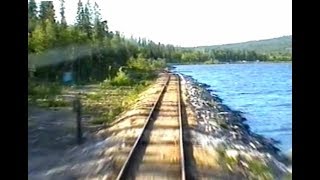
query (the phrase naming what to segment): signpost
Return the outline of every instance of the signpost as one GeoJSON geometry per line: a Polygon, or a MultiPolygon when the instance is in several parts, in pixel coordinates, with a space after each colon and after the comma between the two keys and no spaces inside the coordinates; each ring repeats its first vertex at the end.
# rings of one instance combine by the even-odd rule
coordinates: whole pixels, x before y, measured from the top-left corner
{"type": "Polygon", "coordinates": [[[76,124],[77,128],[76,137],[78,145],[80,145],[82,142],[82,136],[81,119],[81,108],[80,93],[76,96],[76,97],[73,103],[73,108],[76,113],[76,124]]]}

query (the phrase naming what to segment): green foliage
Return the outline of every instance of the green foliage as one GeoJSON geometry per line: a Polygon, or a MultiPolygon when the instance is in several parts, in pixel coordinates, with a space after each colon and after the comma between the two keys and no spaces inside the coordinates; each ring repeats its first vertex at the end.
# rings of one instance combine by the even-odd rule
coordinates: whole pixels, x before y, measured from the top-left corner
{"type": "Polygon", "coordinates": [[[258,160],[253,160],[248,162],[249,170],[253,175],[255,178],[265,180],[270,180],[274,179],[270,169],[267,165],[258,160]]]}
{"type": "Polygon", "coordinates": [[[36,23],[38,19],[37,13],[38,15],[37,9],[37,5],[35,1],[36,0],[30,0],[29,4],[28,5],[28,31],[31,32],[33,31],[36,25],[36,23]]]}
{"type": "Polygon", "coordinates": [[[122,105],[125,109],[126,108],[135,103],[140,93],[146,89],[150,84],[147,81],[145,84],[141,84],[134,86],[132,91],[125,97],[122,103],[122,105]]]}
{"type": "Polygon", "coordinates": [[[214,60],[210,59],[210,60],[205,61],[204,64],[215,64],[214,60]]]}
{"type": "Polygon", "coordinates": [[[128,67],[133,69],[140,70],[147,70],[147,71],[151,70],[151,62],[148,60],[142,57],[141,53],[138,58],[130,58],[128,62],[128,67]]]}
{"type": "Polygon", "coordinates": [[[239,159],[227,156],[226,151],[224,147],[219,147],[215,150],[218,152],[219,156],[219,161],[221,162],[222,168],[223,166],[226,170],[235,172],[240,171],[238,172],[245,170],[247,175],[249,176],[248,179],[270,180],[274,179],[271,169],[265,164],[264,164],[262,160],[258,159],[252,159],[252,160],[245,162],[248,164],[248,168],[243,169],[243,167],[239,167],[239,159]]]}
{"type": "Polygon", "coordinates": [[[155,70],[164,68],[166,65],[166,63],[164,59],[156,59],[158,60],[152,59],[147,59],[142,57],[142,53],[141,55],[140,53],[138,58],[130,58],[128,62],[128,67],[139,71],[145,71],[143,72],[153,71],[155,70]]]}
{"type": "Polygon", "coordinates": [[[94,115],[96,118],[91,122],[94,124],[110,123],[124,110],[129,108],[137,99],[138,95],[150,85],[150,81],[146,81],[143,83],[137,84],[133,84],[130,86],[117,86],[107,85],[101,86],[101,89],[95,93],[85,95],[83,99],[84,105],[84,112],[94,115]]]}
{"type": "Polygon", "coordinates": [[[41,1],[40,8],[39,16],[41,21],[44,22],[46,20],[48,20],[52,22],[55,22],[55,11],[53,3],[53,1],[41,1]]]}
{"type": "Polygon", "coordinates": [[[123,67],[119,68],[119,70],[116,76],[116,77],[113,78],[109,83],[114,86],[127,86],[131,84],[132,82],[132,81],[128,75],[124,72],[123,73],[122,68],[123,67]]]}
{"type": "Polygon", "coordinates": [[[46,38],[45,32],[42,27],[42,26],[38,24],[35,28],[35,29],[32,34],[32,36],[33,37],[29,38],[30,43],[29,44],[30,46],[28,48],[30,52],[33,52],[37,54],[43,52],[46,48],[47,41],[46,38]]]}
{"type": "Polygon", "coordinates": [[[166,60],[164,59],[156,59],[158,60],[153,60],[152,63],[152,68],[153,70],[157,70],[162,69],[166,67],[166,60]]]}
{"type": "Polygon", "coordinates": [[[99,11],[99,7],[97,3],[95,3],[94,8],[94,22],[93,37],[95,41],[102,41],[105,35],[104,27],[104,23],[101,22],[101,15],[99,11]]]}
{"type": "Polygon", "coordinates": [[[102,98],[103,96],[103,94],[97,93],[92,93],[94,94],[90,94],[86,95],[87,98],[93,100],[98,100],[102,98]]]}
{"type": "Polygon", "coordinates": [[[56,31],[56,27],[54,23],[48,19],[46,19],[44,23],[45,31],[46,47],[47,48],[51,48],[55,46],[57,37],[56,31]]]}
{"type": "Polygon", "coordinates": [[[116,117],[118,115],[123,111],[123,108],[121,107],[117,107],[110,109],[104,113],[100,116],[96,117],[95,119],[90,122],[93,124],[98,124],[109,123],[113,121],[116,117]]]}
{"type": "Polygon", "coordinates": [[[292,174],[290,173],[291,174],[286,174],[283,178],[283,180],[292,180],[292,174]]]}
{"type": "Polygon", "coordinates": [[[33,103],[35,103],[38,105],[36,106],[48,108],[49,107],[66,107],[71,105],[71,103],[63,100],[61,99],[55,99],[51,98],[49,99],[35,99],[37,100],[33,103]]]}
{"type": "Polygon", "coordinates": [[[285,36],[277,38],[262,40],[256,41],[252,41],[240,43],[228,44],[224,45],[206,46],[197,47],[196,49],[202,50],[206,49],[207,50],[215,49],[213,50],[226,50],[239,51],[237,50],[244,51],[254,51],[257,53],[290,53],[291,55],[292,49],[292,36],[285,36]]]}
{"type": "Polygon", "coordinates": [[[30,0],[28,6],[28,18],[31,19],[37,19],[37,5],[35,1],[36,0],[30,0]]]}
{"type": "Polygon", "coordinates": [[[67,27],[67,24],[65,14],[65,5],[64,7],[65,0],[59,0],[60,2],[60,9],[61,21],[60,22],[63,28],[67,27]]]}
{"type": "Polygon", "coordinates": [[[63,88],[61,85],[54,83],[45,83],[41,82],[29,81],[28,84],[28,99],[29,103],[35,104],[41,107],[62,107],[69,106],[71,102],[67,102],[60,98],[56,97],[61,94],[63,88]]]}
{"type": "Polygon", "coordinates": [[[29,81],[28,88],[28,95],[43,99],[60,94],[62,90],[62,86],[58,84],[54,83],[39,83],[31,81],[29,81]]]}

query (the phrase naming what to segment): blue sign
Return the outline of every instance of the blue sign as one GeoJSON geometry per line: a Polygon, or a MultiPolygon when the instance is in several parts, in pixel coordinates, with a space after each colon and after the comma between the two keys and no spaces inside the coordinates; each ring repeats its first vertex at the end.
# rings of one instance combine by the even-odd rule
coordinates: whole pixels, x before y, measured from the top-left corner
{"type": "Polygon", "coordinates": [[[72,72],[65,72],[63,75],[63,82],[67,84],[72,83],[73,79],[72,76],[72,72]]]}

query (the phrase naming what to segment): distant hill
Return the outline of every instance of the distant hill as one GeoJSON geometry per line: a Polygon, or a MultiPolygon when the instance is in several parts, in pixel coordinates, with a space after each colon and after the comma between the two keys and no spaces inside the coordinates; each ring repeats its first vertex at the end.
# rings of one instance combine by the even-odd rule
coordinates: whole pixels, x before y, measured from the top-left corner
{"type": "Polygon", "coordinates": [[[239,50],[243,50],[254,51],[258,53],[279,53],[277,52],[286,53],[292,53],[292,37],[291,35],[289,36],[285,36],[276,38],[261,40],[244,42],[242,43],[227,44],[223,45],[203,46],[194,47],[194,49],[202,50],[205,49],[209,49],[207,50],[214,49],[220,49],[239,50]]]}

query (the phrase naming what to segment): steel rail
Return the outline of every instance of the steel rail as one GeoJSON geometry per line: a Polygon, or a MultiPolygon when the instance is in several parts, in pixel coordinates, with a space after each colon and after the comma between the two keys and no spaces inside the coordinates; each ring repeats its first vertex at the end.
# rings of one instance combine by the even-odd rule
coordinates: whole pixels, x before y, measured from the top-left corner
{"type": "Polygon", "coordinates": [[[137,145],[142,141],[142,138],[144,134],[146,129],[152,118],[152,116],[157,105],[159,104],[160,100],[164,93],[167,86],[168,86],[170,79],[171,75],[169,74],[167,75],[169,76],[167,79],[159,95],[150,112],[147,118],[147,120],[143,127],[142,131],[135,142],[125,162],[117,176],[116,180],[124,180],[126,175],[127,175],[128,171],[128,169],[130,162],[132,158],[132,156],[137,149],[137,145]]]}

